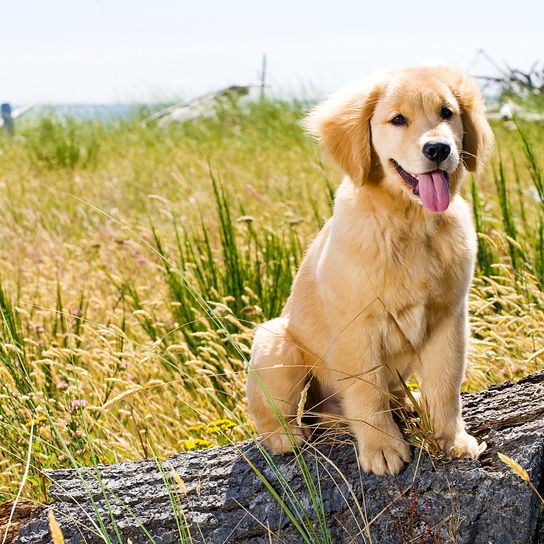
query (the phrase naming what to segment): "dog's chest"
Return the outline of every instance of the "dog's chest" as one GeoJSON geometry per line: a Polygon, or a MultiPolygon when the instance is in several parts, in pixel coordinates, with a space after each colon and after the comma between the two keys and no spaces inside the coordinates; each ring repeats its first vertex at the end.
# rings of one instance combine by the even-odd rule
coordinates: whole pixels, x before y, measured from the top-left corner
{"type": "Polygon", "coordinates": [[[450,252],[442,250],[444,243],[451,243],[442,236],[440,241],[435,239],[432,232],[414,232],[406,229],[401,231],[381,231],[379,237],[363,242],[358,256],[368,269],[369,280],[375,287],[384,303],[392,310],[399,311],[414,304],[424,304],[430,300],[444,295],[452,268],[456,266],[454,257],[450,252]]]}
{"type": "Polygon", "coordinates": [[[464,239],[463,231],[443,224],[430,224],[414,228],[410,225],[396,225],[392,228],[386,228],[382,225],[368,221],[345,230],[329,240],[321,267],[329,295],[335,302],[352,313],[371,305],[365,312],[370,318],[383,319],[384,315],[403,323],[418,336],[425,327],[425,309],[430,306],[447,305],[457,298],[470,278],[472,264],[471,249],[464,239]]]}

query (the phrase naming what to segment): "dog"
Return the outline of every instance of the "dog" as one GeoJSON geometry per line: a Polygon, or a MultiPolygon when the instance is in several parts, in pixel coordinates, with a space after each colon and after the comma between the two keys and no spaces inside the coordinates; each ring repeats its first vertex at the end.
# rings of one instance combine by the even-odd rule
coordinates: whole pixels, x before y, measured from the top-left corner
{"type": "Polygon", "coordinates": [[[392,415],[392,399],[399,397],[400,376],[405,380],[417,375],[424,405],[440,448],[451,455],[475,458],[480,454],[478,441],[466,432],[461,413],[460,388],[464,375],[469,330],[467,296],[473,273],[477,244],[469,206],[458,193],[466,172],[477,172],[492,148],[493,135],[485,116],[485,107],[476,82],[450,66],[409,68],[382,74],[350,87],[315,107],[304,124],[346,174],[336,193],[333,214],[308,248],[281,316],[256,327],[246,390],[249,413],[266,445],[274,453],[289,452],[309,436],[309,429],[296,413],[309,380],[316,383],[323,404],[336,399],[356,439],[362,470],[380,475],[398,473],[411,457],[410,449],[392,415]]]}

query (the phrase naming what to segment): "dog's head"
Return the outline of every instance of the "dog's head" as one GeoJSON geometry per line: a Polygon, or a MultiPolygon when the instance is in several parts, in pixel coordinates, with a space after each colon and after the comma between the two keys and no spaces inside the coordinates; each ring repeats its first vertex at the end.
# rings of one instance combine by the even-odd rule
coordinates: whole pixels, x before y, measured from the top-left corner
{"type": "Polygon", "coordinates": [[[373,183],[382,185],[391,192],[421,203],[427,210],[441,212],[447,209],[452,195],[457,191],[463,170],[475,172],[482,163],[490,148],[493,140],[492,133],[485,117],[485,108],[476,82],[451,67],[435,67],[413,68],[385,74],[346,90],[317,106],[307,119],[307,128],[319,138],[325,148],[355,184],[373,183]]]}

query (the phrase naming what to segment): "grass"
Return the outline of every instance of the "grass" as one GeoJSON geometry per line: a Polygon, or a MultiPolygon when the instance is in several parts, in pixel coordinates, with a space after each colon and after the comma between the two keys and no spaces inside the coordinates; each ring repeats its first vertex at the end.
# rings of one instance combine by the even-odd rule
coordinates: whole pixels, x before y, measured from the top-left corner
{"type": "MultiPolygon", "coordinates": [[[[23,496],[30,500],[47,501],[43,469],[113,462],[154,456],[158,461],[175,452],[213,444],[225,444],[254,434],[244,409],[245,368],[254,324],[279,314],[305,247],[330,214],[332,193],[341,176],[331,165],[322,163],[317,147],[298,125],[306,103],[272,100],[219,109],[216,117],[168,127],[142,127],[139,118],[107,124],[45,118],[20,128],[15,138],[0,137],[0,335],[0,500],[14,500],[28,465],[29,469],[23,496]],[[31,464],[27,463],[32,432],[31,464]]],[[[499,149],[483,176],[466,182],[464,196],[472,202],[479,246],[476,276],[469,296],[473,335],[464,390],[480,390],[492,384],[519,377],[544,366],[544,186],[541,160],[544,148],[541,126],[535,123],[511,130],[499,123],[494,127],[499,149]]],[[[307,480],[319,523],[314,527],[296,503],[296,497],[284,506],[309,539],[328,540],[328,530],[319,499],[319,484],[307,480]]],[[[182,542],[190,541],[173,482],[164,471],[182,542]]]]}

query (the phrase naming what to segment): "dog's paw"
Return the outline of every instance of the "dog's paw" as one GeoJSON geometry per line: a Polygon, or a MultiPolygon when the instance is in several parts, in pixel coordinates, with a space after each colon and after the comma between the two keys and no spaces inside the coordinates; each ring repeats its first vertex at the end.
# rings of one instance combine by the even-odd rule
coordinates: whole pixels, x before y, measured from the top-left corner
{"type": "Polygon", "coordinates": [[[310,432],[308,427],[290,426],[288,431],[282,428],[280,428],[276,431],[263,436],[263,442],[272,454],[282,454],[292,452],[295,447],[300,447],[308,439],[310,432]]]}
{"type": "Polygon", "coordinates": [[[475,437],[470,435],[464,430],[460,430],[452,437],[440,440],[438,440],[444,452],[449,455],[456,458],[460,458],[464,457],[468,458],[477,459],[486,447],[485,441],[479,444],[475,437]]]}
{"type": "Polygon", "coordinates": [[[359,462],[363,470],[368,473],[373,473],[377,475],[395,475],[399,473],[405,464],[410,461],[411,457],[410,446],[402,439],[392,439],[383,440],[381,444],[359,444],[359,462]]]}

